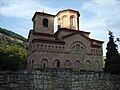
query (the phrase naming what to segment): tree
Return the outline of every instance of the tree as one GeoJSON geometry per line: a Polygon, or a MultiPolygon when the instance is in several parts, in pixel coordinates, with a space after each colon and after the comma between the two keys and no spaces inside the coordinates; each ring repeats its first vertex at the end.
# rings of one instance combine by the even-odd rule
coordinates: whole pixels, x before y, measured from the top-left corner
{"type": "Polygon", "coordinates": [[[21,70],[26,68],[26,53],[23,49],[16,46],[9,46],[5,47],[1,49],[0,50],[0,70],[4,71],[5,70],[13,70],[11,71],[21,70]]]}
{"type": "Polygon", "coordinates": [[[105,66],[104,71],[108,73],[115,74],[120,74],[120,56],[118,52],[117,45],[115,43],[113,34],[110,30],[109,32],[109,40],[107,44],[107,49],[106,47],[107,51],[106,55],[105,66]]]}

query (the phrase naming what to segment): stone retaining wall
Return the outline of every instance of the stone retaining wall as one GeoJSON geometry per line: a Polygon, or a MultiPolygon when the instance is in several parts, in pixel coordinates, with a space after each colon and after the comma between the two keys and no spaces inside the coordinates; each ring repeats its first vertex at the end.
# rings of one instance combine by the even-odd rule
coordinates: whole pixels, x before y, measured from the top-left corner
{"type": "Polygon", "coordinates": [[[39,69],[41,70],[28,71],[10,72],[0,72],[0,90],[120,90],[120,76],[112,75],[101,72],[83,71],[76,71],[69,69],[39,69]]]}

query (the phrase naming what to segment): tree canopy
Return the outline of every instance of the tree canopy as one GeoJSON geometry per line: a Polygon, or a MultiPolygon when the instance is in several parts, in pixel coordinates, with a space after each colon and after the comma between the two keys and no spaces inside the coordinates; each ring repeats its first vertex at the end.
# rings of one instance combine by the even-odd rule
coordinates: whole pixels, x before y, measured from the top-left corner
{"type": "Polygon", "coordinates": [[[8,70],[12,71],[10,70],[14,71],[18,70],[22,70],[26,68],[26,51],[25,53],[24,49],[21,48],[16,46],[5,46],[7,47],[0,48],[0,70],[5,71],[3,70],[8,70]]]}
{"type": "Polygon", "coordinates": [[[108,73],[115,74],[119,74],[120,76],[120,56],[118,52],[118,51],[117,47],[118,48],[117,44],[115,44],[113,33],[110,31],[109,32],[109,40],[107,44],[107,49],[106,47],[107,51],[106,55],[105,66],[104,71],[108,73]]]}

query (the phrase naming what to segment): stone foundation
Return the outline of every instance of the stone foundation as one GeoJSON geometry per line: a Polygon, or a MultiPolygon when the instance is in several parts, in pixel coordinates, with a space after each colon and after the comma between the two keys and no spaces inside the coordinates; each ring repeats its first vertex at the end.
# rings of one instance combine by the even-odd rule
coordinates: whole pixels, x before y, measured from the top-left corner
{"type": "Polygon", "coordinates": [[[79,71],[75,71],[71,69],[39,69],[41,70],[28,71],[10,72],[0,72],[0,90],[120,90],[120,76],[113,75],[104,73],[102,72],[84,71],[85,70],[79,71]]]}

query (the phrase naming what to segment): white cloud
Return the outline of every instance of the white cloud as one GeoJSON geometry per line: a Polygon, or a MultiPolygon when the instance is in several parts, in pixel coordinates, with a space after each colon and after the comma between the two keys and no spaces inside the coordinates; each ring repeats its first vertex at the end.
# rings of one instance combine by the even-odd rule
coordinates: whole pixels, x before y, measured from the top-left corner
{"type": "MultiPolygon", "coordinates": [[[[84,28],[90,31],[91,33],[91,35],[104,40],[105,41],[104,46],[104,50],[105,51],[107,51],[105,50],[106,48],[106,44],[108,40],[107,41],[108,37],[108,31],[107,31],[108,29],[112,31],[114,35],[118,35],[115,37],[119,37],[120,31],[120,26],[119,28],[120,22],[120,1],[116,0],[92,0],[94,1],[85,2],[82,7],[82,10],[85,12],[90,12],[94,13],[90,15],[93,15],[94,18],[88,20],[87,18],[83,16],[82,18],[83,18],[81,22],[85,22],[83,23],[81,23],[82,28],[84,28]]],[[[104,54],[105,56],[105,52],[104,51],[104,54]]]]}
{"type": "Polygon", "coordinates": [[[36,11],[41,12],[43,12],[44,9],[44,12],[53,14],[57,14],[55,13],[62,7],[58,8],[60,7],[56,8],[51,8],[49,5],[48,6],[46,1],[38,0],[0,0],[0,15],[2,15],[6,17],[17,17],[14,19],[18,18],[22,18],[22,23],[20,20],[19,24],[20,22],[22,26],[17,26],[17,24],[13,24],[13,26],[10,26],[10,29],[13,31],[23,35],[23,36],[27,37],[28,33],[28,29],[29,31],[32,27],[31,19],[36,11]]]}
{"type": "Polygon", "coordinates": [[[44,10],[45,12],[54,14],[57,9],[58,11],[58,8],[56,8],[54,9],[46,6],[42,6],[44,5],[43,2],[44,1],[38,0],[1,0],[0,3],[1,7],[0,5],[1,9],[0,7],[0,14],[8,17],[15,17],[28,19],[32,17],[35,12],[36,11],[40,11],[40,12],[44,10]]]}
{"type": "Polygon", "coordinates": [[[110,1],[106,0],[95,0],[93,1],[92,1],[88,3],[87,2],[85,3],[84,4],[82,8],[82,9],[86,11],[90,11],[94,12],[96,16],[95,15],[94,19],[92,19],[87,22],[86,23],[87,27],[89,28],[93,27],[97,25],[97,27],[100,26],[100,27],[104,25],[105,28],[109,22],[108,21],[114,22],[114,21],[119,19],[120,17],[120,11],[119,13],[120,7],[120,2],[115,0],[108,0],[110,1]]]}

